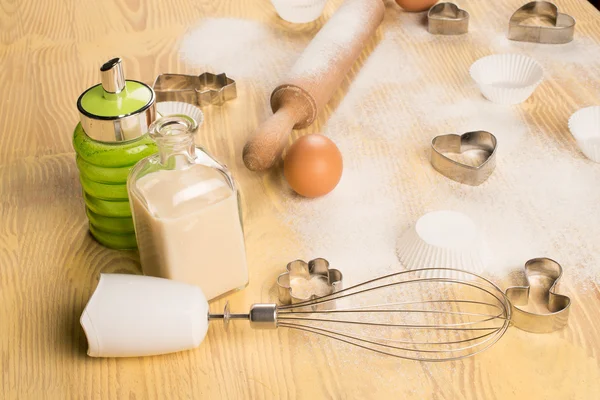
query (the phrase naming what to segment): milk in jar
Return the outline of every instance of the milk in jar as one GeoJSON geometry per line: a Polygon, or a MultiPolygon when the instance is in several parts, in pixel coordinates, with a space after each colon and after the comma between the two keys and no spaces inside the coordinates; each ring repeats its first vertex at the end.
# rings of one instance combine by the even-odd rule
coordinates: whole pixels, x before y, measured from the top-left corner
{"type": "Polygon", "coordinates": [[[193,136],[196,126],[193,119],[182,116],[160,118],[150,128],[150,136],[156,141],[159,151],[157,155],[146,158],[136,165],[128,179],[128,188],[143,274],[181,281],[199,286],[209,300],[244,286],[248,283],[248,273],[238,195],[233,179],[227,169],[202,149],[195,146],[193,136]]]}

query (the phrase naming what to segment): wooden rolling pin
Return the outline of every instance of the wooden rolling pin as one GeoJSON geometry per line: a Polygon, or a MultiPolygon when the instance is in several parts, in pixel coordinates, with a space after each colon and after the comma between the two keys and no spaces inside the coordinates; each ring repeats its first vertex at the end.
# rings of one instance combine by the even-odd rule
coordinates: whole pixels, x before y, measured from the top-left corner
{"type": "Polygon", "coordinates": [[[262,124],[246,143],[243,153],[244,162],[248,169],[258,171],[272,167],[281,155],[286,145],[292,129],[300,129],[308,127],[315,120],[318,113],[330,99],[362,51],[367,40],[373,35],[383,18],[385,6],[382,0],[346,0],[317,34],[297,61],[284,83],[279,85],[271,94],[271,105],[274,115],[262,124]]]}

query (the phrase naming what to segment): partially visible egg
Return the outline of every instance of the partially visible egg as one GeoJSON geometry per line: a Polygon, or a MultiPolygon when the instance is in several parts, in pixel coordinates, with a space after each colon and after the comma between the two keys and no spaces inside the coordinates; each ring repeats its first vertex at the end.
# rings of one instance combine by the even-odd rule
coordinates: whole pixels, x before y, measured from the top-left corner
{"type": "Polygon", "coordinates": [[[395,0],[397,4],[401,7],[406,11],[413,12],[418,12],[425,11],[432,7],[439,0],[395,0]]]}
{"type": "Polygon", "coordinates": [[[299,138],[290,147],[284,160],[284,175],[288,183],[293,190],[304,197],[312,198],[322,196],[330,192],[336,187],[342,176],[343,165],[342,156],[338,148],[331,140],[324,136],[319,134],[310,134],[299,138]]]}

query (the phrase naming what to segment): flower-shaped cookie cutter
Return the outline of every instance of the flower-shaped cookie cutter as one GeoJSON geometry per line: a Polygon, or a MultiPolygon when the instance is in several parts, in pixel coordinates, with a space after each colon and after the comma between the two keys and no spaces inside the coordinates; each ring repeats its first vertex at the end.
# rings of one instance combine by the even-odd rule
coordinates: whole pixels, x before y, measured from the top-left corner
{"type": "MultiPolygon", "coordinates": [[[[285,305],[294,304],[317,299],[317,298],[330,295],[342,289],[342,273],[336,269],[330,269],[330,265],[328,261],[322,258],[316,258],[307,263],[302,260],[296,260],[288,263],[286,267],[287,271],[279,275],[277,279],[278,293],[280,302],[285,305]]],[[[324,306],[330,306],[326,302],[324,306]]]]}
{"type": "Polygon", "coordinates": [[[210,105],[223,105],[224,103],[237,97],[236,83],[224,73],[219,74],[205,73],[198,76],[178,74],[167,74],[159,74],[154,83],[153,88],[156,94],[157,102],[170,101],[180,101],[196,105],[200,107],[210,105]]]}

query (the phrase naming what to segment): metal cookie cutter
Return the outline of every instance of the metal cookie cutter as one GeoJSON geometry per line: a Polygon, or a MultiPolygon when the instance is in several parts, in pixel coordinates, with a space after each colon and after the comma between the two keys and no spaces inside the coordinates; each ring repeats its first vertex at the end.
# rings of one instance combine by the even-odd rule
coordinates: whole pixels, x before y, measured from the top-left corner
{"type": "Polygon", "coordinates": [[[574,18],[566,14],[559,13],[556,5],[546,1],[534,1],[524,5],[515,12],[510,19],[508,37],[510,40],[549,44],[563,44],[572,41],[576,22],[574,18]],[[553,26],[532,25],[526,21],[531,19],[536,19],[549,22],[553,26]]]}
{"type": "MultiPolygon", "coordinates": [[[[329,262],[322,258],[317,258],[307,263],[302,260],[296,260],[289,263],[286,267],[287,271],[278,276],[277,280],[279,299],[282,304],[288,305],[316,299],[320,297],[328,296],[342,289],[342,273],[338,270],[329,268],[329,262]]],[[[332,304],[326,303],[312,306],[313,310],[320,309],[331,308],[332,304]]]]}
{"type": "Polygon", "coordinates": [[[512,316],[511,321],[517,327],[523,330],[535,333],[549,333],[567,326],[571,301],[569,297],[556,293],[556,288],[562,275],[562,267],[554,260],[547,258],[535,258],[525,263],[525,273],[527,281],[527,286],[507,288],[506,295],[511,302],[512,316]],[[517,306],[526,306],[534,311],[525,311],[517,306]]]}
{"type": "Polygon", "coordinates": [[[198,76],[175,74],[162,74],[157,77],[154,83],[153,87],[156,94],[157,102],[168,101],[177,101],[184,102],[200,106],[215,105],[220,105],[237,97],[236,84],[234,80],[230,78],[224,73],[216,75],[211,73],[204,73],[198,76]]]}
{"type": "Polygon", "coordinates": [[[432,140],[431,163],[436,170],[445,176],[457,182],[473,186],[477,186],[487,180],[492,173],[495,167],[495,159],[497,144],[497,140],[494,135],[486,131],[474,131],[459,135],[453,134],[438,136],[432,140]],[[486,158],[482,163],[477,166],[470,166],[451,159],[443,154],[444,152],[461,153],[471,150],[483,150],[486,154],[486,158]]]}
{"type": "Polygon", "coordinates": [[[428,13],[428,30],[430,34],[451,35],[458,35],[468,33],[469,18],[469,14],[466,10],[460,9],[455,3],[444,2],[446,3],[440,3],[431,8],[428,13]]]}

